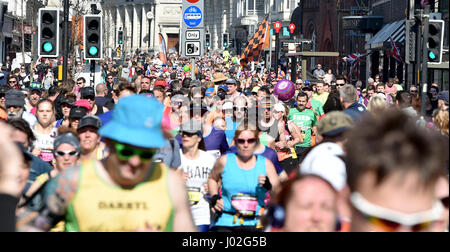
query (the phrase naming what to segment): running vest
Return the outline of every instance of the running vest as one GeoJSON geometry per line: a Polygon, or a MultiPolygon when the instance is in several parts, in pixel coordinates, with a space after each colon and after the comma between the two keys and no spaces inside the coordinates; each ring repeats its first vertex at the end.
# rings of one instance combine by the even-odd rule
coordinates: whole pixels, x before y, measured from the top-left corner
{"type": "Polygon", "coordinates": [[[161,164],[154,164],[153,171],[149,180],[138,185],[132,189],[125,189],[109,184],[102,180],[97,173],[96,161],[92,159],[82,163],[80,167],[78,190],[72,201],[69,205],[66,212],[66,231],[74,231],[91,232],[98,231],[107,232],[105,231],[116,232],[122,231],[129,232],[140,228],[144,229],[147,221],[156,231],[172,231],[173,227],[173,218],[174,212],[173,207],[168,190],[168,168],[161,164]]]}
{"type": "Polygon", "coordinates": [[[265,205],[264,201],[267,191],[261,187],[258,186],[258,176],[263,175],[267,176],[265,163],[266,158],[260,155],[257,155],[257,160],[255,165],[252,169],[248,170],[241,169],[237,163],[237,156],[233,153],[228,153],[225,167],[221,175],[222,181],[222,197],[224,201],[224,207],[223,212],[216,222],[216,226],[256,226],[258,223],[258,218],[260,215],[260,209],[265,205]],[[241,217],[246,216],[246,218],[236,218],[236,212],[240,212],[239,216],[241,217]]]}

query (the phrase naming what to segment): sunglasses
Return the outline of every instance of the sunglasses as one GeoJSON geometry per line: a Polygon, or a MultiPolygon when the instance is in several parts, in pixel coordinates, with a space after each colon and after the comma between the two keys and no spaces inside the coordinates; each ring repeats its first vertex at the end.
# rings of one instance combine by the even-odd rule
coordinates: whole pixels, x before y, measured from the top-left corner
{"type": "Polygon", "coordinates": [[[248,109],[245,107],[233,107],[233,110],[236,111],[245,111],[248,109]]]}
{"type": "Polygon", "coordinates": [[[17,81],[9,81],[9,83],[17,83],[17,81]]]}
{"type": "Polygon", "coordinates": [[[443,213],[444,209],[440,201],[436,201],[431,210],[416,213],[408,214],[389,209],[373,204],[368,201],[359,193],[352,193],[350,200],[352,204],[371,224],[388,232],[393,232],[397,230],[401,227],[410,227],[413,232],[423,231],[431,225],[434,221],[438,220],[443,213]]]}
{"type": "Polygon", "coordinates": [[[410,90],[410,93],[417,93],[417,90],[410,90]]]}
{"type": "Polygon", "coordinates": [[[58,157],[62,157],[66,155],[69,155],[71,157],[77,156],[79,153],[76,151],[56,151],[55,155],[58,157]]]}
{"type": "Polygon", "coordinates": [[[344,86],[346,84],[336,84],[336,86],[344,86]]]}
{"type": "Polygon", "coordinates": [[[197,133],[184,132],[179,133],[183,136],[192,137],[196,135],[200,135],[197,131],[197,133]]]}
{"type": "Polygon", "coordinates": [[[140,158],[142,162],[147,162],[151,160],[155,154],[155,152],[150,150],[142,150],[133,148],[127,145],[116,142],[114,142],[114,144],[118,158],[122,161],[126,161],[130,160],[133,156],[138,155],[140,158]]]}
{"type": "Polygon", "coordinates": [[[236,141],[237,143],[242,145],[243,144],[247,143],[250,144],[255,144],[256,142],[256,138],[251,138],[249,139],[237,139],[236,141]]]}

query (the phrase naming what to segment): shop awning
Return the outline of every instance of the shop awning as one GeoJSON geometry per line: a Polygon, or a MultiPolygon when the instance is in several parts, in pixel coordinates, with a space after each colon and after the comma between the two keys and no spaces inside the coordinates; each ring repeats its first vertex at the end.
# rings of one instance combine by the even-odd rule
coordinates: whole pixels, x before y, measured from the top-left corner
{"type": "Polygon", "coordinates": [[[391,36],[396,44],[402,44],[405,40],[405,20],[401,20],[399,21],[393,22],[386,25],[371,39],[366,43],[365,48],[367,50],[376,50],[381,49],[384,47],[390,47],[390,38],[391,36]]]}

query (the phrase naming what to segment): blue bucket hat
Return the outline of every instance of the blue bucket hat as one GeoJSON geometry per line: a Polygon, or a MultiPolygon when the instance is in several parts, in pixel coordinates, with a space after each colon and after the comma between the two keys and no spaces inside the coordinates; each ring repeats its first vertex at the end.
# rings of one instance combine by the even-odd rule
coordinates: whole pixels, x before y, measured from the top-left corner
{"type": "Polygon", "coordinates": [[[162,132],[161,125],[163,114],[163,105],[155,99],[140,95],[133,95],[120,99],[115,107],[111,121],[99,130],[99,134],[104,137],[123,143],[143,148],[159,148],[164,146],[166,142],[162,132]]]}

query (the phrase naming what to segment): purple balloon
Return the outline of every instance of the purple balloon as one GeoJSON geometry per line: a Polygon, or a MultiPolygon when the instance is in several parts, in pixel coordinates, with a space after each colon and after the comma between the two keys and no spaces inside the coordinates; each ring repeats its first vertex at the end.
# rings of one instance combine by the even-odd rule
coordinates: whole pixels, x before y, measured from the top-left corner
{"type": "Polygon", "coordinates": [[[289,80],[281,80],[279,81],[278,81],[274,88],[273,93],[277,96],[279,100],[283,101],[287,101],[291,99],[295,94],[295,86],[293,82],[289,80]]]}

